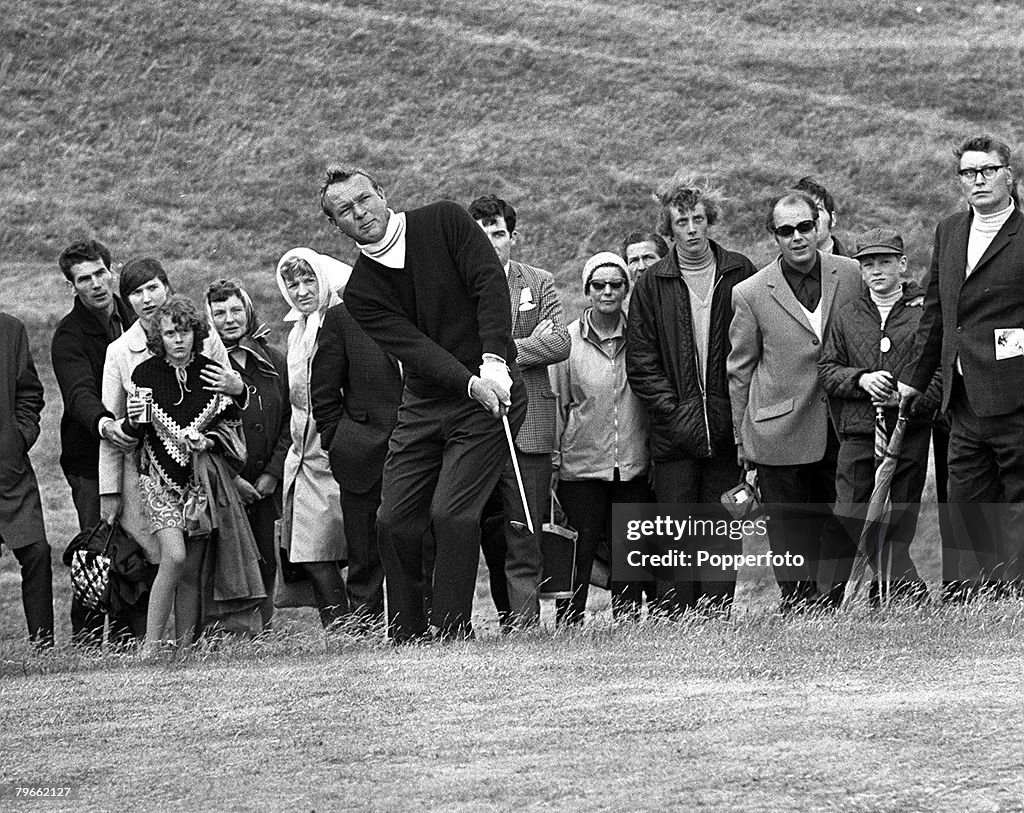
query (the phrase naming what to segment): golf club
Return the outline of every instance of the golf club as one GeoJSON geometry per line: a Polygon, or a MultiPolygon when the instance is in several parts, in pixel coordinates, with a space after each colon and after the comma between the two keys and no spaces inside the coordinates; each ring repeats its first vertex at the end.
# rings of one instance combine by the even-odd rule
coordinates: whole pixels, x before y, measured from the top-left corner
{"type": "Polygon", "coordinates": [[[503,414],[501,418],[507,440],[518,487],[526,520],[526,524],[511,519],[510,524],[514,530],[521,532],[526,529],[531,535],[535,532],[525,493],[523,482],[507,415],[503,414]]]}

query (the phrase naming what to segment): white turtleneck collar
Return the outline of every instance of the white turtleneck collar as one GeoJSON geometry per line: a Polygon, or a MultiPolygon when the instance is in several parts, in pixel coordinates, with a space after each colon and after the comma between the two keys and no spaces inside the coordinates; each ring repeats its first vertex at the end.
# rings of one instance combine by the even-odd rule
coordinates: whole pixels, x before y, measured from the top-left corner
{"type": "Polygon", "coordinates": [[[995,236],[1006,222],[1014,210],[1015,204],[1011,201],[1010,205],[997,212],[984,214],[974,210],[968,241],[966,274],[969,276],[985,252],[995,236]]]}
{"type": "Polygon", "coordinates": [[[395,269],[405,268],[406,240],[406,213],[396,213],[388,208],[389,218],[384,237],[378,242],[360,245],[360,251],[367,257],[387,267],[395,269]]]}
{"type": "Polygon", "coordinates": [[[871,299],[879,311],[881,324],[883,329],[890,313],[895,304],[900,300],[903,295],[903,289],[901,284],[894,291],[884,295],[878,294],[869,288],[869,294],[871,299]]]}

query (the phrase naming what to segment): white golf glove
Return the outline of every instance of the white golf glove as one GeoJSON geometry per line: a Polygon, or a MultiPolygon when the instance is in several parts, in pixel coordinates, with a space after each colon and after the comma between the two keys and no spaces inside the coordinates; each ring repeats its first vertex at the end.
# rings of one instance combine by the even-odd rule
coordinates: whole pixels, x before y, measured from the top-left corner
{"type": "Polygon", "coordinates": [[[480,372],[480,378],[494,383],[501,387],[504,393],[510,394],[512,384],[512,380],[507,366],[504,359],[496,355],[484,353],[482,357],[482,363],[479,368],[480,372]]]}

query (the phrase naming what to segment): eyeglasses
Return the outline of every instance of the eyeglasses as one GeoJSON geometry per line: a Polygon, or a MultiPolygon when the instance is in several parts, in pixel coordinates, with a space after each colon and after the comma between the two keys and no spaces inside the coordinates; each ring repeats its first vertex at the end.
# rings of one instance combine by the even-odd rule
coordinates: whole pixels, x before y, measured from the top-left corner
{"type": "Polygon", "coordinates": [[[816,230],[816,220],[805,220],[798,223],[794,226],[788,224],[774,228],[773,232],[777,237],[784,238],[791,238],[796,231],[804,235],[816,230]]]}
{"type": "Polygon", "coordinates": [[[625,280],[616,280],[614,281],[591,281],[590,284],[591,289],[595,291],[603,291],[606,285],[610,287],[612,290],[617,291],[625,285],[625,280]]]}
{"type": "Polygon", "coordinates": [[[998,171],[1006,167],[1006,165],[989,165],[977,168],[960,168],[957,173],[962,180],[969,183],[974,183],[979,174],[986,180],[990,180],[994,178],[998,171]]]}

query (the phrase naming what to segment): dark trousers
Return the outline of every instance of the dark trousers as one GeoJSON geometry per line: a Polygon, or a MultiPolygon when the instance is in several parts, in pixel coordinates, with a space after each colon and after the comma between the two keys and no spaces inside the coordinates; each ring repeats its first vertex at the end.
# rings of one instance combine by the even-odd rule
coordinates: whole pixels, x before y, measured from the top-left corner
{"type": "MultiPolygon", "coordinates": [[[[612,508],[615,503],[647,503],[653,498],[645,475],[629,481],[620,481],[617,469],[613,480],[597,480],[559,481],[558,496],[569,523],[578,533],[576,552],[576,581],[572,599],[556,599],[556,623],[583,623],[595,553],[602,539],[612,540],[612,508]]],[[[613,617],[638,617],[643,596],[641,582],[619,582],[613,581],[611,585],[613,617]]]]}
{"type": "MultiPolygon", "coordinates": [[[[71,488],[80,530],[84,531],[92,528],[100,522],[100,504],[98,479],[66,474],[66,478],[71,488]]],[[[73,643],[99,647],[103,641],[104,629],[107,613],[90,609],[81,604],[72,592],[70,614],[73,643]]],[[[143,602],[141,607],[120,615],[112,615],[110,619],[109,640],[113,642],[127,642],[144,634],[147,602],[143,602]]]]}
{"type": "Polygon", "coordinates": [[[525,492],[535,534],[513,529],[510,521],[525,523],[525,516],[511,459],[504,466],[497,487],[485,507],[482,521],[481,545],[490,576],[491,591],[503,630],[531,625],[538,622],[540,609],[539,594],[543,571],[543,560],[541,544],[542,524],[546,520],[550,505],[551,455],[517,452],[525,492]]]}
{"type": "MultiPolygon", "coordinates": [[[[1020,582],[1022,574],[1021,546],[1024,540],[1024,410],[993,417],[980,417],[973,410],[961,377],[956,375],[948,412],[951,424],[948,462],[950,515],[954,547],[958,562],[956,581],[977,586],[1020,582]]],[[[944,581],[948,571],[944,566],[944,581]]]]}
{"type": "MultiPolygon", "coordinates": [[[[435,547],[431,622],[444,635],[470,635],[472,608],[480,551],[480,520],[483,506],[496,484],[509,453],[502,423],[469,397],[433,398],[418,395],[405,389],[397,425],[391,437],[383,477],[381,504],[376,525],[385,575],[389,634],[397,641],[413,639],[426,633],[427,621],[424,610],[424,535],[432,525],[435,547]]],[[[513,390],[509,419],[514,433],[525,418],[526,394],[520,378],[513,390]]]]}
{"type": "MultiPolygon", "coordinates": [[[[52,646],[54,642],[54,621],[51,552],[48,543],[43,539],[24,546],[11,549],[20,566],[22,602],[30,638],[32,642],[42,646],[52,646]]],[[[5,541],[0,537],[0,544],[5,541]]]]}
{"type": "Polygon", "coordinates": [[[262,583],[267,596],[261,608],[261,614],[265,627],[269,627],[274,611],[273,601],[277,572],[277,558],[275,548],[275,524],[281,515],[279,494],[271,494],[246,506],[245,511],[260,557],[258,564],[262,583]]]}
{"type": "MultiPolygon", "coordinates": [[[[836,497],[836,474],[840,441],[830,426],[825,454],[821,460],[803,465],[777,466],[758,463],[758,475],[762,501],[767,504],[769,512],[768,528],[772,552],[777,555],[791,554],[793,558],[802,557],[802,564],[773,566],[782,596],[781,608],[784,612],[818,598],[817,581],[820,562],[852,561],[856,544],[831,509],[836,497]]],[[[822,574],[830,605],[837,606],[840,602],[846,585],[830,567],[822,574]]]]}
{"type": "Polygon", "coordinates": [[[276,559],[274,547],[274,530],[276,521],[281,517],[275,496],[271,494],[246,506],[246,513],[260,556],[259,567],[262,583],[268,595],[272,597],[276,578],[276,559]]]}
{"type": "MultiPolygon", "coordinates": [[[[683,459],[656,463],[654,469],[654,487],[658,503],[678,503],[719,507],[721,519],[728,521],[731,517],[721,504],[722,493],[738,484],[741,478],[741,470],[737,462],[736,447],[731,445],[708,459],[683,459]]],[[[734,599],[736,583],[736,571],[715,569],[704,572],[694,567],[688,569],[691,580],[671,583],[659,583],[659,598],[662,609],[671,613],[700,606],[728,610],[734,599]]],[[[738,540],[715,536],[710,538],[710,543],[702,543],[703,548],[714,554],[738,554],[742,552],[742,539],[738,540]]],[[[686,548],[696,562],[696,548],[691,544],[686,548]]]]}
{"type": "MultiPolygon", "coordinates": [[[[880,565],[888,574],[887,580],[895,586],[894,590],[919,599],[927,593],[910,555],[910,546],[914,539],[920,510],[920,501],[926,477],[928,450],[931,431],[930,424],[909,423],[906,429],[899,459],[890,484],[890,499],[893,505],[891,517],[886,525],[869,527],[865,542],[870,564],[877,572],[880,565]]],[[[841,440],[836,478],[836,512],[853,541],[859,540],[864,531],[866,506],[872,495],[875,479],[874,435],[846,435],[841,440]]],[[[847,581],[853,560],[832,563],[835,570],[834,581],[847,581]]]]}
{"type": "Polygon", "coordinates": [[[948,458],[950,438],[950,427],[948,415],[944,413],[935,418],[932,427],[932,448],[934,459],[935,483],[941,550],[943,593],[943,600],[954,599],[960,590],[960,558],[954,535],[950,507],[948,503],[948,458]]]}
{"type": "Polygon", "coordinates": [[[347,543],[348,561],[347,590],[351,612],[371,619],[384,618],[384,572],[378,544],[377,513],[381,500],[381,484],[379,480],[373,487],[361,495],[341,488],[340,495],[347,543]]]}

